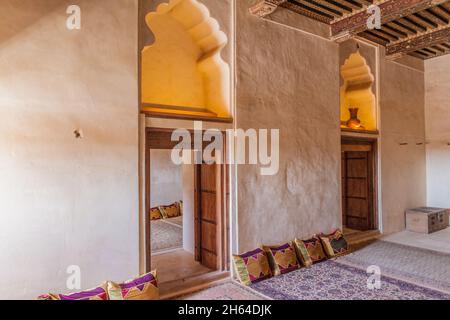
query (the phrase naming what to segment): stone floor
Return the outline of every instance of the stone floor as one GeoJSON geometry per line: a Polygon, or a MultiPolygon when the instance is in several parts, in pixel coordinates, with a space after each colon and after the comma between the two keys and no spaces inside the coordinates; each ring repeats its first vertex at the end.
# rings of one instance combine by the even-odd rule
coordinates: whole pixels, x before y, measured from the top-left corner
{"type": "Polygon", "coordinates": [[[434,233],[430,234],[424,234],[405,231],[391,235],[383,237],[382,240],[385,241],[429,250],[446,253],[450,253],[450,228],[434,233]]]}
{"type": "Polygon", "coordinates": [[[242,300],[267,300],[270,299],[251,289],[252,288],[245,287],[231,280],[225,283],[203,290],[187,295],[178,298],[175,300],[242,300]]]}

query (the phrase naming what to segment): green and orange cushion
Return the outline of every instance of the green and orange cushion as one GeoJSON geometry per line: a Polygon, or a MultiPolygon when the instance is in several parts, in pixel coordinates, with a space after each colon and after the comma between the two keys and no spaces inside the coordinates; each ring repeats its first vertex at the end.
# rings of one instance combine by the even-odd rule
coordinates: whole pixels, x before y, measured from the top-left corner
{"type": "Polygon", "coordinates": [[[153,208],[151,208],[150,211],[150,216],[151,220],[158,220],[163,218],[161,217],[163,217],[159,208],[157,207],[153,208]]]}
{"type": "Polygon", "coordinates": [[[180,209],[178,204],[176,203],[175,203],[168,206],[160,206],[159,208],[164,219],[167,219],[176,217],[180,216],[180,209]]]}
{"type": "Polygon", "coordinates": [[[295,239],[293,243],[298,260],[302,263],[303,266],[308,267],[312,266],[313,262],[303,241],[298,239],[295,239]]]}
{"type": "Polygon", "coordinates": [[[108,294],[110,300],[159,300],[160,297],[156,270],[135,279],[127,281],[123,283],[119,284],[112,282],[108,282],[108,294]]]}
{"type": "Polygon", "coordinates": [[[335,232],[329,235],[321,235],[320,240],[322,241],[323,247],[328,257],[331,258],[341,256],[347,254],[349,249],[347,240],[345,238],[341,230],[336,230],[335,232]]]}
{"type": "Polygon", "coordinates": [[[99,300],[97,301],[105,300],[109,300],[107,289],[107,283],[105,283],[100,286],[96,288],[80,292],[65,295],[61,294],[48,294],[38,297],[38,300],[58,300],[79,301],[88,300],[92,301],[99,300]]]}
{"type": "Polygon", "coordinates": [[[327,259],[327,256],[324,251],[321,241],[318,237],[313,237],[313,238],[306,240],[302,240],[303,243],[313,264],[315,264],[323,261],[327,259]]]}
{"type": "Polygon", "coordinates": [[[238,255],[233,255],[233,259],[236,271],[240,282],[245,285],[250,285],[257,282],[270,278],[272,274],[266,252],[263,249],[259,248],[258,249],[251,251],[238,255]]]}
{"type": "Polygon", "coordinates": [[[300,265],[297,259],[296,253],[292,243],[287,243],[281,246],[265,246],[264,249],[267,253],[272,272],[276,276],[288,273],[296,270],[300,268],[300,265]]]}

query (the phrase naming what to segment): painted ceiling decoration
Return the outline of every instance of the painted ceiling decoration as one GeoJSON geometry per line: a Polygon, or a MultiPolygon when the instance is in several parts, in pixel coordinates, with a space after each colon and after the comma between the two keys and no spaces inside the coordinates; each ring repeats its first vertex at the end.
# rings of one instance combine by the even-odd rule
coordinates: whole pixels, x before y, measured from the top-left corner
{"type": "Polygon", "coordinates": [[[281,7],[330,25],[331,29],[331,38],[338,42],[341,42],[356,36],[364,38],[386,47],[387,58],[396,59],[405,55],[409,55],[424,59],[432,58],[450,53],[450,0],[307,0],[262,0],[249,9],[251,13],[261,17],[265,17],[281,7]],[[368,30],[367,21],[371,15],[367,10],[370,5],[378,5],[381,11],[382,28],[368,30]]]}

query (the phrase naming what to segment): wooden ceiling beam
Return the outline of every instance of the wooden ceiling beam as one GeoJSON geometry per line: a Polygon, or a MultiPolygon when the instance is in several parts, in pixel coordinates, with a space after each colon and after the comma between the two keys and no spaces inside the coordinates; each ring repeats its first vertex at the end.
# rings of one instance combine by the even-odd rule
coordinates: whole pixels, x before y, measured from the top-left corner
{"type": "Polygon", "coordinates": [[[397,58],[415,51],[426,50],[424,49],[432,50],[431,47],[435,45],[439,45],[443,43],[447,43],[450,39],[450,25],[436,30],[432,32],[424,33],[409,38],[405,40],[398,41],[391,44],[386,44],[386,54],[388,58],[396,59],[397,58]]]}
{"type": "Polygon", "coordinates": [[[405,17],[398,20],[398,21],[404,25],[408,26],[408,27],[413,29],[419,32],[424,32],[428,29],[426,27],[422,25],[417,23],[408,17],[405,17]]]}
{"type": "Polygon", "coordinates": [[[330,8],[327,6],[322,4],[318,1],[317,1],[316,1],[296,0],[296,2],[303,4],[304,6],[312,9],[313,10],[322,11],[328,15],[334,17],[342,17],[343,15],[344,14],[340,11],[330,8]]]}
{"type": "MultiPolygon", "coordinates": [[[[404,17],[435,6],[443,4],[449,0],[379,0],[373,3],[378,5],[381,11],[381,16],[382,24],[404,17]]],[[[337,41],[341,41],[346,40],[368,29],[367,24],[368,19],[371,17],[371,14],[365,10],[359,10],[357,13],[350,15],[331,23],[332,34],[332,38],[337,41]]]]}
{"type": "Polygon", "coordinates": [[[327,5],[336,10],[343,12],[344,14],[348,14],[353,12],[352,8],[343,5],[333,0],[316,0],[327,5]]]}
{"type": "Polygon", "coordinates": [[[295,0],[289,0],[280,5],[281,7],[285,8],[302,15],[316,20],[325,23],[330,24],[334,17],[323,12],[321,12],[317,10],[312,10],[308,9],[308,7],[300,3],[295,0]]]}
{"type": "Polygon", "coordinates": [[[336,1],[355,10],[358,10],[362,8],[363,6],[363,5],[355,1],[349,0],[334,0],[336,1]]]}
{"type": "Polygon", "coordinates": [[[436,23],[425,17],[424,16],[421,11],[421,13],[416,13],[410,16],[408,16],[408,18],[421,25],[425,27],[426,28],[431,28],[429,29],[437,28],[439,25],[436,23]]]}
{"type": "Polygon", "coordinates": [[[412,34],[417,34],[418,31],[414,28],[408,27],[410,26],[405,25],[398,21],[393,21],[386,24],[388,25],[399,30],[411,35],[412,34]]]}
{"type": "Polygon", "coordinates": [[[444,24],[448,24],[450,21],[450,16],[445,16],[447,15],[443,12],[439,11],[438,7],[434,7],[434,8],[423,11],[423,14],[431,19],[437,23],[441,25],[444,24]]]}

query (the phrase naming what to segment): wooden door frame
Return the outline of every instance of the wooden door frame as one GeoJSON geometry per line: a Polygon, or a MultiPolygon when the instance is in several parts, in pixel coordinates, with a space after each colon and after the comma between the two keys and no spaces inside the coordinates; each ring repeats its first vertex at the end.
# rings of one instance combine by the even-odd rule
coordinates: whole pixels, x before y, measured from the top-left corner
{"type": "MultiPolygon", "coordinates": [[[[145,233],[145,266],[146,272],[152,271],[151,258],[151,221],[150,217],[151,201],[150,195],[151,187],[151,149],[172,149],[179,142],[173,142],[166,138],[176,129],[151,127],[147,127],[145,133],[145,211],[144,215],[145,233]],[[159,135],[165,139],[152,139],[154,135],[159,135]]],[[[224,149],[222,152],[223,164],[220,165],[221,188],[220,192],[221,196],[220,217],[219,221],[221,233],[217,234],[218,239],[217,243],[221,245],[218,249],[218,271],[229,271],[230,254],[228,249],[230,248],[229,243],[230,240],[229,233],[230,228],[229,223],[229,209],[228,170],[228,166],[225,161],[226,157],[226,135],[222,132],[224,149]]],[[[195,196],[194,194],[194,215],[195,219],[199,218],[199,194],[198,196],[199,184],[197,164],[194,169],[195,196]]],[[[200,245],[201,238],[198,232],[198,221],[196,219],[195,227],[195,235],[196,247],[200,245]]],[[[192,143],[194,143],[193,135],[194,131],[189,129],[192,139],[192,143]]]]}
{"type": "MultiPolygon", "coordinates": [[[[378,138],[346,136],[341,136],[341,152],[344,152],[345,146],[354,146],[354,151],[365,151],[368,149],[367,146],[371,146],[370,159],[371,166],[369,167],[370,171],[370,177],[371,182],[370,185],[372,196],[370,208],[371,208],[370,230],[380,230],[379,219],[379,206],[378,199],[379,195],[378,190],[378,170],[379,166],[378,161],[378,138]]],[[[342,216],[346,205],[342,202],[341,214],[342,216]]],[[[341,173],[341,182],[342,194],[344,186],[342,184],[342,171],[341,173]]]]}

